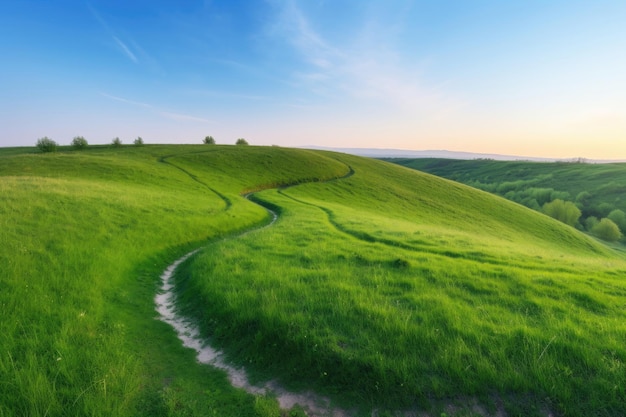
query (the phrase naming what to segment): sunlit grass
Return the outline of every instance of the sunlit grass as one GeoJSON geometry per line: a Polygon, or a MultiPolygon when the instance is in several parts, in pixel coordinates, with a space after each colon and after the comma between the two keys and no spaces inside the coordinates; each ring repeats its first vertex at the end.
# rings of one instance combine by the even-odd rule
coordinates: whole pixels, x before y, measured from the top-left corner
{"type": "Polygon", "coordinates": [[[500,400],[514,416],[548,409],[571,415],[617,415],[626,413],[624,284],[626,265],[622,255],[551,219],[485,193],[377,161],[329,153],[278,148],[212,146],[148,146],[115,148],[91,147],[86,150],[39,154],[23,148],[0,153],[0,416],[90,415],[145,416],[196,415],[268,416],[280,414],[273,398],[255,398],[229,386],[223,373],[196,365],[192,352],[181,347],[171,328],[156,319],[153,299],[162,269],[189,249],[207,245],[199,255],[185,263],[178,277],[184,310],[199,319],[207,335],[259,378],[279,378],[295,388],[315,388],[350,408],[359,406],[365,415],[371,407],[431,409],[435,416],[449,404],[475,399],[493,409],[500,400]],[[268,212],[243,198],[242,193],[260,190],[254,198],[282,214],[273,226],[238,237],[238,233],[268,222],[268,212]]]}
{"type": "Polygon", "coordinates": [[[548,409],[573,415],[612,414],[623,411],[626,349],[621,344],[626,334],[622,305],[626,291],[620,278],[626,271],[624,259],[583,235],[544,216],[489,195],[387,165],[341,156],[357,173],[346,179],[259,193],[259,198],[281,208],[281,218],[272,228],[209,246],[178,276],[188,310],[200,315],[207,333],[241,363],[272,376],[277,375],[297,387],[308,383],[338,399],[373,407],[383,404],[390,408],[417,407],[428,408],[474,396],[491,406],[499,398],[513,414],[531,415],[548,409]]]}
{"type": "MultiPolygon", "coordinates": [[[[95,148],[79,152],[31,153],[26,150],[0,153],[0,312],[0,416],[88,415],[92,416],[227,415],[259,415],[259,400],[230,387],[221,372],[196,367],[194,357],[180,346],[171,329],[156,320],[153,301],[160,273],[168,263],[184,252],[209,240],[266,222],[267,211],[238,197],[239,189],[217,183],[220,177],[237,177],[248,161],[248,154],[215,147],[222,165],[200,160],[185,169],[183,156],[178,162],[176,154],[207,151],[204,147],[148,146],[140,148],[123,147],[118,149],[95,148]],[[228,205],[219,189],[229,193],[228,205]]],[[[316,164],[318,171],[332,175],[333,168],[306,152],[295,152],[270,174],[263,175],[262,181],[298,182],[312,174],[297,167],[316,164]]],[[[248,171],[243,181],[252,188],[265,185],[248,171]]],[[[261,157],[273,150],[250,148],[249,154],[261,157]]],[[[264,408],[278,412],[276,404],[270,401],[264,408]]]]}

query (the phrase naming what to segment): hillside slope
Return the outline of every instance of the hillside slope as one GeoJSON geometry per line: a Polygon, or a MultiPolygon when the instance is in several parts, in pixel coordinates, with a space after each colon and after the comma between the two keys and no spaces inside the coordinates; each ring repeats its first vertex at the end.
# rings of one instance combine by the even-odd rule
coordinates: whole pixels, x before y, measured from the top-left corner
{"type": "Polygon", "coordinates": [[[625,334],[621,304],[626,293],[621,277],[626,271],[622,257],[572,228],[516,204],[458,184],[382,162],[337,154],[328,154],[349,166],[355,174],[336,181],[311,183],[256,194],[263,203],[280,209],[281,217],[272,228],[207,247],[178,275],[187,313],[198,315],[208,334],[238,361],[268,377],[278,376],[295,387],[310,386],[347,403],[364,405],[363,415],[382,404],[389,409],[443,407],[459,402],[469,407],[468,398],[483,398],[487,408],[503,402],[510,415],[547,415],[549,411],[585,414],[621,410],[624,394],[606,388],[623,385],[622,364],[626,351],[619,345],[625,334]],[[594,375],[596,383],[584,385],[578,383],[594,375]]]}
{"type": "Polygon", "coordinates": [[[307,151],[250,148],[186,146],[149,146],[119,148],[93,147],[81,152],[68,150],[46,155],[27,149],[0,154],[0,313],[0,416],[88,415],[93,416],[175,415],[182,409],[200,415],[256,415],[254,398],[227,389],[225,376],[213,371],[195,371],[193,356],[181,349],[170,328],[154,320],[154,296],[161,270],[175,257],[207,241],[267,221],[267,212],[239,196],[243,188],[344,175],[345,166],[307,151]],[[194,390],[208,383],[215,391],[198,404],[194,390]],[[198,170],[193,159],[201,156],[206,164],[198,170]],[[177,154],[189,154],[186,165],[179,163],[177,154]],[[267,163],[276,163],[272,169],[265,169],[267,163]]]}
{"type": "Polygon", "coordinates": [[[574,202],[582,212],[580,224],[589,228],[588,219],[592,217],[599,219],[607,217],[613,218],[622,231],[626,236],[626,201],[623,197],[626,190],[626,164],[622,163],[599,164],[583,163],[541,163],[522,161],[465,160],[433,159],[389,159],[394,163],[456,181],[496,194],[539,211],[545,203],[558,199],[574,202]]]}
{"type": "Polygon", "coordinates": [[[438,178],[382,162],[334,153],[276,148],[220,146],[147,146],[114,148],[102,147],[46,154],[14,150],[0,154],[0,301],[3,316],[0,333],[0,415],[277,415],[263,402],[226,387],[223,374],[195,366],[193,356],[179,345],[170,328],[154,320],[153,296],[163,267],[193,247],[205,246],[205,250],[185,263],[178,276],[182,307],[200,320],[206,333],[236,361],[250,367],[261,378],[279,378],[293,387],[312,387],[351,407],[358,403],[363,413],[374,407],[428,409],[477,400],[488,408],[503,403],[511,416],[515,411],[552,410],[581,415],[598,412],[609,415],[625,411],[625,324],[623,311],[625,262],[618,254],[578,232],[537,213],[482,192],[438,178]],[[267,211],[241,196],[253,190],[257,201],[280,212],[280,219],[271,227],[227,240],[220,240],[269,221],[267,211]]]}

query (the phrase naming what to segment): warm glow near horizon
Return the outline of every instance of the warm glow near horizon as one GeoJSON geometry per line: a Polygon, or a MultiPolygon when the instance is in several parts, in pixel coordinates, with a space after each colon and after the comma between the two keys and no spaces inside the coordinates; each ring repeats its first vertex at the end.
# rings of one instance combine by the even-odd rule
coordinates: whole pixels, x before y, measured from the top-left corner
{"type": "Polygon", "coordinates": [[[8,41],[0,44],[3,64],[0,68],[0,146],[33,146],[39,137],[47,136],[64,145],[79,134],[92,143],[109,143],[114,136],[129,144],[138,135],[148,143],[200,143],[204,136],[213,135],[218,143],[233,143],[240,136],[257,145],[352,147],[458,151],[556,158],[626,159],[626,2],[602,0],[592,2],[552,1],[373,1],[347,0],[339,2],[276,0],[253,2],[205,1],[166,2],[161,0],[68,2],[37,0],[4,4],[0,16],[0,35],[8,41]]]}

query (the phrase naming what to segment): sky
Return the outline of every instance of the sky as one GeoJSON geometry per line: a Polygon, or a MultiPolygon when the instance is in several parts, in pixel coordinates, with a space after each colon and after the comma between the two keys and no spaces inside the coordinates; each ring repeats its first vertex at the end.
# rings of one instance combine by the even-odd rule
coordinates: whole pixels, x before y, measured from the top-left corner
{"type": "Polygon", "coordinates": [[[116,136],[128,144],[140,135],[146,143],[201,143],[204,137],[211,134],[218,144],[231,144],[243,136],[251,145],[310,146],[444,150],[560,158],[626,159],[626,1],[622,0],[331,0],[4,0],[0,2],[0,146],[32,146],[44,135],[63,145],[83,135],[90,144],[107,144],[116,136]]]}

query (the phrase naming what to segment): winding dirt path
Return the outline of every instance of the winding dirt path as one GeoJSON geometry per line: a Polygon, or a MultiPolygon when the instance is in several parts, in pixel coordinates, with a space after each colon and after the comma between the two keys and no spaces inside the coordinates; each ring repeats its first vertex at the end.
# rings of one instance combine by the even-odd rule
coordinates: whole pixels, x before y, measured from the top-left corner
{"type": "MultiPolygon", "coordinates": [[[[333,407],[328,399],[311,391],[293,392],[286,389],[275,380],[271,380],[259,385],[252,384],[247,376],[246,370],[228,363],[223,352],[211,346],[210,341],[202,337],[199,328],[193,319],[179,314],[176,307],[176,297],[174,281],[174,275],[178,266],[199,252],[202,248],[198,248],[182,256],[166,268],[161,275],[161,286],[155,298],[156,309],[160,320],[171,325],[184,346],[193,349],[199,362],[225,371],[232,385],[255,395],[271,395],[277,399],[281,408],[286,411],[297,405],[303,408],[309,417],[349,417],[355,414],[354,410],[347,410],[333,407]]],[[[331,224],[340,232],[366,242],[374,242],[415,251],[425,251],[420,247],[415,247],[389,240],[389,241],[348,229],[339,223],[330,209],[304,201],[283,192],[289,188],[312,182],[329,182],[348,178],[356,173],[353,168],[346,164],[349,172],[343,176],[317,181],[307,181],[282,184],[276,188],[280,194],[298,203],[315,207],[325,212],[331,224]]],[[[493,401],[497,404],[495,412],[487,410],[475,399],[465,397],[466,407],[456,402],[448,404],[445,408],[447,413],[454,414],[464,410],[469,410],[477,415],[503,417],[508,416],[498,396],[494,396],[493,401]]],[[[261,198],[254,198],[254,192],[270,188],[261,188],[243,195],[250,201],[266,209],[273,219],[264,225],[244,231],[240,234],[223,239],[235,239],[271,226],[279,217],[261,198]]],[[[167,160],[178,155],[163,156],[160,161],[169,165],[185,173],[192,179],[220,197],[224,203],[224,211],[231,209],[232,202],[228,197],[216,190],[182,167],[167,160]]],[[[430,413],[413,410],[398,411],[393,415],[414,417],[418,416],[433,417],[430,413]]],[[[436,255],[459,257],[458,255],[443,252],[436,255]]],[[[549,410],[541,415],[554,416],[549,410]]],[[[372,416],[378,415],[378,411],[372,410],[372,416]]]]}
{"type": "MultiPolygon", "coordinates": [[[[196,352],[198,362],[215,367],[226,372],[232,385],[255,395],[265,395],[270,394],[277,399],[281,408],[288,410],[298,405],[306,411],[308,416],[315,417],[347,417],[352,414],[345,410],[333,407],[328,399],[311,391],[299,392],[288,391],[275,380],[268,381],[261,385],[255,385],[251,384],[244,369],[235,367],[226,361],[223,352],[211,346],[210,341],[203,338],[198,327],[191,318],[183,316],[177,311],[174,278],[174,274],[178,266],[203,248],[198,248],[182,256],[167,267],[161,275],[161,286],[155,298],[156,309],[160,320],[171,325],[184,346],[192,349],[196,352]]],[[[190,176],[194,180],[222,198],[226,205],[225,210],[229,209],[232,203],[228,198],[199,179],[183,168],[172,163],[168,159],[177,155],[161,157],[160,161],[168,164],[190,176]]],[[[249,193],[245,195],[248,200],[265,208],[272,217],[271,222],[262,226],[245,231],[238,235],[226,239],[238,238],[250,233],[256,232],[272,225],[278,218],[277,213],[266,207],[261,202],[250,199],[255,193],[249,193]]],[[[346,166],[350,169],[346,175],[318,182],[325,182],[338,180],[350,177],[355,173],[351,166],[346,166]]],[[[284,189],[306,183],[305,182],[293,184],[287,184],[277,188],[284,189]]]]}
{"type": "MultiPolygon", "coordinates": [[[[210,345],[210,341],[203,338],[198,327],[193,320],[178,313],[176,307],[176,297],[174,285],[174,274],[178,266],[201,249],[196,249],[183,256],[170,265],[161,275],[161,287],[155,298],[156,308],[160,320],[171,325],[184,346],[193,349],[196,353],[198,362],[223,370],[227,373],[230,383],[237,388],[241,388],[252,394],[259,395],[265,395],[270,394],[277,399],[281,408],[287,410],[293,408],[296,404],[304,408],[310,417],[318,416],[347,417],[351,415],[345,410],[331,407],[329,400],[310,391],[302,392],[290,392],[274,380],[268,381],[261,385],[255,385],[251,384],[244,369],[233,366],[225,360],[223,352],[210,345]]],[[[245,232],[238,237],[261,229],[256,229],[245,232]]],[[[277,217],[272,211],[274,218],[273,223],[277,217]]],[[[268,227],[270,224],[262,227],[268,227]]]]}

